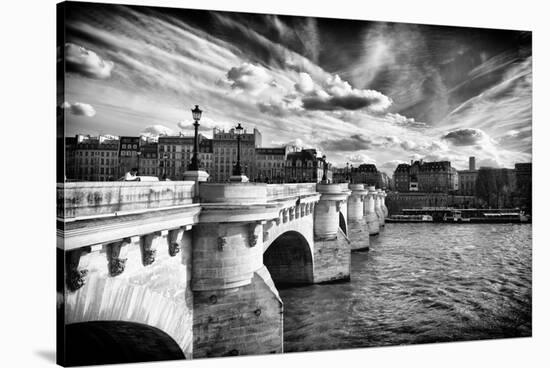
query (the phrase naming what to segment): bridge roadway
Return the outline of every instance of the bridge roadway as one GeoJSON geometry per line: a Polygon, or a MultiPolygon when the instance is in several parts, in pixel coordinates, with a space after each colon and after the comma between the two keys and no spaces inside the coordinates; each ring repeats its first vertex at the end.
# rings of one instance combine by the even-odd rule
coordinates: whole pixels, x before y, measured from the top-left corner
{"type": "Polygon", "coordinates": [[[80,352],[87,351],[86,356],[103,357],[102,363],[125,362],[132,351],[145,359],[158,360],[170,358],[165,352],[179,349],[172,358],[194,358],[283,352],[283,303],[275,285],[322,283],[350,278],[351,236],[357,249],[368,249],[369,235],[377,234],[387,212],[384,202],[385,192],[358,184],[295,184],[231,183],[223,184],[189,181],[172,182],[86,182],[58,184],[57,232],[58,360],[60,364],[83,364],[80,352]],[[151,337],[150,346],[144,343],[139,331],[151,337]],[[108,350],[96,341],[110,341],[108,350]],[[120,333],[120,323],[125,323],[126,333],[120,333]],[[150,355],[159,350],[159,356],[150,355]]]}

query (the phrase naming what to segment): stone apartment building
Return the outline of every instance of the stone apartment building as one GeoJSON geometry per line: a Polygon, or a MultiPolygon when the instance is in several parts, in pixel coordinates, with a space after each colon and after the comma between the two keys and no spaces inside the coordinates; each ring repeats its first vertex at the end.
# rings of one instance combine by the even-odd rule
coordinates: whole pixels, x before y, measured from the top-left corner
{"type": "Polygon", "coordinates": [[[351,168],[351,177],[353,183],[362,183],[371,186],[373,185],[379,187],[379,173],[375,164],[362,164],[357,167],[351,168]]]}
{"type": "Polygon", "coordinates": [[[119,141],[117,140],[102,136],[96,137],[77,135],[75,139],[73,160],[66,163],[74,167],[67,168],[66,173],[74,173],[74,177],[67,176],[67,179],[71,179],[83,181],[112,181],[118,178],[119,161],[118,157],[119,151],[119,141]]]}
{"type": "Polygon", "coordinates": [[[66,180],[76,180],[77,173],[76,170],[76,164],[75,160],[77,141],[77,137],[65,137],[65,148],[64,163],[65,167],[64,178],[66,180]]]}
{"type": "MultiPolygon", "coordinates": [[[[213,153],[213,140],[203,137],[199,143],[199,154],[198,152],[200,167],[208,173],[211,173],[213,169],[213,164],[214,160],[213,153]]],[[[192,153],[192,147],[188,160],[189,163],[191,163],[192,153]]]]}
{"type": "Polygon", "coordinates": [[[141,145],[140,150],[138,168],[138,175],[160,177],[160,171],[158,155],[158,142],[146,142],[141,145]]]}
{"type": "MultiPolygon", "coordinates": [[[[159,171],[158,175],[161,179],[164,175],[171,180],[183,180],[183,173],[188,170],[190,164],[193,156],[194,142],[194,136],[185,136],[181,134],[174,136],[160,136],[158,140],[158,161],[159,171]]],[[[199,150],[199,160],[201,169],[210,173],[212,169],[213,158],[212,151],[212,141],[200,133],[198,136],[199,150]]]]}
{"type": "Polygon", "coordinates": [[[256,148],[255,164],[256,170],[256,176],[250,179],[258,182],[281,183],[285,180],[285,164],[288,154],[297,150],[293,147],[289,146],[284,147],[262,148],[256,148]]]}
{"type": "Polygon", "coordinates": [[[383,189],[385,190],[390,188],[390,178],[386,173],[379,171],[374,164],[362,164],[357,167],[351,166],[343,168],[332,168],[332,173],[335,183],[343,183],[347,181],[357,184],[362,184],[373,185],[377,188],[383,189]]]}
{"type": "Polygon", "coordinates": [[[459,170],[458,173],[459,187],[458,192],[462,195],[475,195],[475,186],[477,178],[478,172],[477,170],[459,170]]]}
{"type": "Polygon", "coordinates": [[[459,189],[458,176],[458,172],[451,165],[450,161],[424,162],[422,159],[417,161],[411,161],[411,164],[399,164],[395,170],[393,178],[394,182],[395,190],[399,192],[427,192],[442,193],[453,192],[459,189]]]}
{"type": "MultiPolygon", "coordinates": [[[[209,172],[211,181],[218,182],[226,182],[233,173],[233,170],[237,160],[237,131],[233,128],[228,131],[217,129],[213,129],[212,150],[212,171],[209,172]]],[[[256,157],[256,148],[260,148],[262,141],[262,137],[260,132],[255,127],[252,133],[248,133],[245,129],[241,136],[241,165],[243,172],[247,177],[252,178],[256,177],[256,171],[255,167],[256,157]]]]}
{"type": "MultiPolygon", "coordinates": [[[[194,137],[181,134],[172,136],[160,136],[157,140],[143,136],[123,136],[115,140],[104,137],[79,136],[66,138],[66,180],[106,181],[120,179],[133,168],[138,168],[138,175],[162,177],[172,180],[183,180],[183,173],[188,170],[193,154],[194,137]]],[[[251,133],[244,132],[241,136],[241,163],[244,174],[248,176],[250,181],[278,183],[287,182],[319,182],[323,174],[322,162],[314,149],[299,151],[294,146],[276,147],[261,147],[261,133],[255,128],[251,133]]],[[[201,169],[209,173],[209,181],[218,182],[226,182],[232,174],[237,158],[237,135],[234,128],[228,131],[214,129],[212,140],[199,133],[199,157],[201,169]]],[[[327,177],[332,180],[331,164],[328,165],[327,177]]]]}
{"type": "Polygon", "coordinates": [[[141,140],[139,136],[121,136],[119,139],[119,149],[118,154],[119,160],[118,173],[118,177],[122,177],[129,171],[133,168],[137,168],[138,164],[141,140]]]}
{"type": "Polygon", "coordinates": [[[469,170],[462,170],[458,171],[458,178],[459,184],[458,193],[462,195],[475,195],[475,183],[477,179],[477,175],[478,173],[476,168],[475,157],[471,156],[473,157],[469,157],[469,170]]]}
{"type": "Polygon", "coordinates": [[[395,170],[393,175],[394,189],[399,192],[408,192],[410,185],[410,164],[402,163],[397,166],[395,170]]]}
{"type": "MultiPolygon", "coordinates": [[[[298,152],[293,152],[288,154],[285,164],[285,182],[291,183],[310,182],[321,182],[323,175],[323,163],[322,158],[318,157],[316,149],[304,149],[298,152]]],[[[332,181],[332,168],[330,163],[327,163],[327,180],[332,181]]]]}

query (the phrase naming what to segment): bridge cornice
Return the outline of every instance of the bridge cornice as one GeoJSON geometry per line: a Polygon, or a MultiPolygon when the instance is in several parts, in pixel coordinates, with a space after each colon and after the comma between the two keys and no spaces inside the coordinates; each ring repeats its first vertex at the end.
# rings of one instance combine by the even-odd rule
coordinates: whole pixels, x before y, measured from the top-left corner
{"type": "Polygon", "coordinates": [[[117,241],[128,237],[139,236],[165,230],[174,229],[198,223],[201,210],[199,203],[177,207],[144,212],[138,211],[123,215],[113,214],[109,216],[93,217],[69,221],[57,220],[57,248],[69,250],[87,246],[117,241]]]}
{"type": "Polygon", "coordinates": [[[244,204],[240,205],[221,203],[201,203],[201,212],[199,218],[199,223],[222,223],[245,222],[252,222],[273,219],[279,217],[279,212],[282,207],[280,204],[273,203],[257,204],[244,204]]]}

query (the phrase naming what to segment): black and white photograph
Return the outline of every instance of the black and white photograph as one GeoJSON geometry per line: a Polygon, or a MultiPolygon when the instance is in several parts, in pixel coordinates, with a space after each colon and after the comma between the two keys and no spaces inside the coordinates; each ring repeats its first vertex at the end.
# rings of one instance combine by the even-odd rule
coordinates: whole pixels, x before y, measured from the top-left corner
{"type": "Polygon", "coordinates": [[[363,349],[366,363],[369,351],[383,347],[394,352],[418,346],[498,340],[533,340],[533,226],[542,210],[533,211],[533,155],[533,136],[533,41],[535,32],[529,27],[460,24],[383,20],[364,11],[345,18],[308,12],[259,12],[255,9],[198,8],[181,1],[172,6],[63,1],[55,3],[55,29],[42,30],[56,35],[50,54],[55,56],[55,117],[55,160],[46,169],[55,173],[55,245],[49,245],[55,288],[55,338],[51,361],[63,366],[139,363],[160,367],[161,361],[210,360],[223,364],[243,357],[363,349]]]}

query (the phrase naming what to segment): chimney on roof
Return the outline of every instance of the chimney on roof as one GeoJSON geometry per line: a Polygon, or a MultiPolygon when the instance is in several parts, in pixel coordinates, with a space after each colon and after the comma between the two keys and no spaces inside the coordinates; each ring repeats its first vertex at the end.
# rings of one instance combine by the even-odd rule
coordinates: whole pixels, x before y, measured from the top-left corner
{"type": "Polygon", "coordinates": [[[476,170],[475,165],[476,167],[475,162],[475,158],[476,157],[473,156],[469,157],[469,170],[472,171],[476,170]]]}

